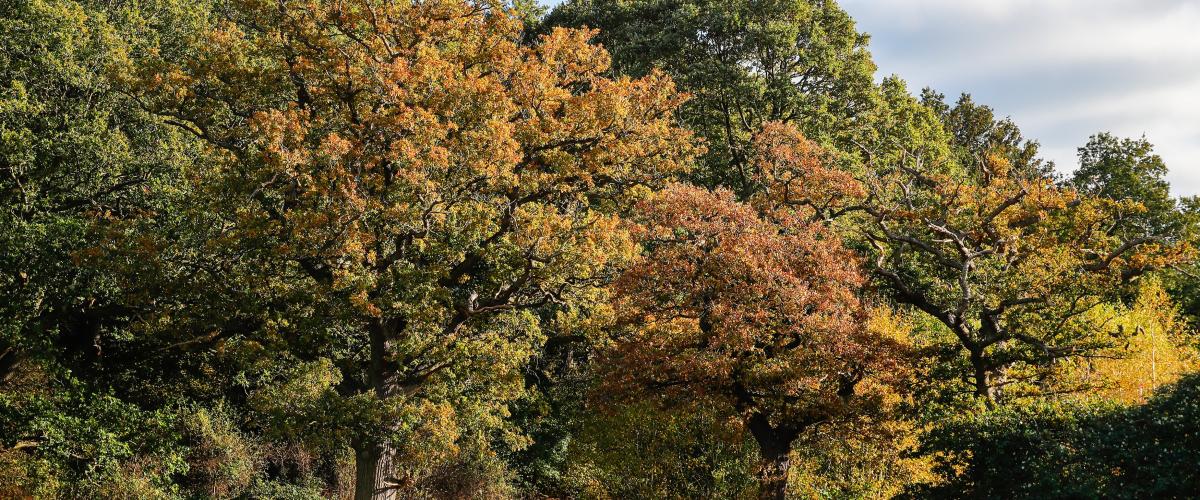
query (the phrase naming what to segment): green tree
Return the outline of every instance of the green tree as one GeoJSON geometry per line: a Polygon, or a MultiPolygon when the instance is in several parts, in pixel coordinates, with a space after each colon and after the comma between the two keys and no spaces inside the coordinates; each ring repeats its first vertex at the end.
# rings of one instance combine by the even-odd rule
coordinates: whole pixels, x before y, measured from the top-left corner
{"type": "Polygon", "coordinates": [[[24,496],[157,495],[169,489],[172,476],[186,468],[183,445],[172,437],[176,414],[168,408],[145,407],[122,391],[120,382],[107,376],[117,342],[131,334],[127,327],[133,312],[122,300],[114,276],[102,267],[87,265],[85,257],[104,227],[164,208],[182,169],[199,155],[184,137],[115,89],[105,71],[145,38],[127,28],[136,25],[137,9],[120,4],[48,0],[5,2],[0,9],[0,223],[0,384],[0,453],[6,466],[0,472],[1,496],[24,496]]]}
{"type": "Polygon", "coordinates": [[[94,360],[100,354],[99,331],[118,312],[102,275],[74,264],[72,254],[89,246],[89,232],[94,220],[127,218],[155,204],[156,183],[171,178],[189,155],[175,134],[113,90],[104,73],[106,65],[118,60],[129,46],[103,12],[78,2],[35,1],[21,3],[5,10],[0,31],[4,48],[0,55],[0,171],[1,223],[6,229],[0,237],[0,284],[7,298],[0,305],[0,378],[7,380],[15,374],[21,362],[63,348],[67,356],[94,360]]]}
{"type": "Polygon", "coordinates": [[[705,141],[708,151],[694,179],[705,186],[726,186],[745,197],[755,189],[750,161],[752,136],[767,122],[795,123],[811,139],[847,147],[865,125],[864,118],[875,110],[874,65],[866,46],[869,38],[856,30],[852,18],[833,1],[771,0],[570,0],[555,8],[545,21],[546,26],[586,26],[600,29],[598,41],[612,52],[617,73],[639,76],[661,68],[693,97],[681,110],[680,118],[705,141]]]}
{"type": "Polygon", "coordinates": [[[1120,139],[1108,133],[1092,135],[1087,144],[1079,148],[1079,167],[1069,180],[1069,184],[1082,193],[1118,201],[1133,201],[1139,205],[1135,210],[1117,214],[1112,231],[1128,235],[1150,235],[1166,237],[1178,237],[1184,229],[1185,221],[1170,191],[1170,185],[1165,179],[1168,169],[1162,158],[1153,151],[1153,146],[1146,138],[1134,139],[1120,139]]]}
{"type": "Polygon", "coordinates": [[[954,147],[954,152],[961,164],[971,164],[982,160],[988,155],[1000,155],[1007,159],[1015,171],[1031,177],[1046,177],[1054,174],[1054,164],[1038,157],[1039,144],[1024,137],[1019,128],[1010,118],[997,119],[994,110],[988,106],[975,103],[971,95],[963,93],[952,107],[945,100],[945,96],[929,88],[924,88],[920,96],[921,103],[934,111],[943,123],[954,147]]]}

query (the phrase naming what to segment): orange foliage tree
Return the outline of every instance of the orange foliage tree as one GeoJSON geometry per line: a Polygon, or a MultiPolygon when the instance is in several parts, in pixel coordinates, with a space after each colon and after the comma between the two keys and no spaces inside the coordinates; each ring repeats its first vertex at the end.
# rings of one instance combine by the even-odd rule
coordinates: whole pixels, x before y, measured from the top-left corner
{"type": "Polygon", "coordinates": [[[822,225],[811,223],[798,212],[761,213],[749,205],[736,202],[731,192],[676,185],[642,204],[639,236],[646,250],[646,257],[630,268],[615,284],[619,332],[603,355],[609,389],[626,394],[655,394],[666,403],[715,404],[742,423],[760,446],[762,497],[784,498],[792,442],[808,427],[843,416],[867,400],[855,390],[869,373],[890,371],[895,343],[865,329],[866,311],[856,293],[864,281],[856,256],[822,225]]]}
{"type": "MultiPolygon", "coordinates": [[[[336,394],[372,404],[355,412],[379,425],[355,424],[356,498],[393,497],[400,482],[395,450],[400,424],[390,411],[446,394],[428,389],[442,376],[466,385],[473,377],[452,378],[456,370],[505,367],[527,357],[536,340],[537,318],[531,311],[579,300],[603,282],[603,270],[633,253],[631,241],[611,211],[640,186],[650,186],[689,165],[693,154],[689,133],[673,126],[672,112],[683,100],[668,78],[656,73],[638,80],[607,78],[609,55],[589,42],[592,32],[558,29],[529,46],[521,45],[521,26],[512,14],[486,2],[455,0],[408,1],[238,0],[191,37],[191,47],[164,46],[136,57],[123,84],[146,106],[213,147],[215,165],[192,176],[206,200],[199,209],[217,230],[209,245],[225,254],[262,260],[261,270],[298,276],[302,283],[285,297],[321,304],[350,348],[324,350],[341,372],[336,394]]],[[[316,331],[290,331],[285,321],[270,326],[300,339],[316,331]]],[[[503,394],[494,410],[503,413],[503,394]]]]}

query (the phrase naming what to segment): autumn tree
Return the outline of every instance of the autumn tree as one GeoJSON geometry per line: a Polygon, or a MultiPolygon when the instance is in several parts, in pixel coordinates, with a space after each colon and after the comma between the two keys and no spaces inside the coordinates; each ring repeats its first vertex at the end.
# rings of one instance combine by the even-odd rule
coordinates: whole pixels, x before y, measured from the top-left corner
{"type": "Polygon", "coordinates": [[[1191,343],[1193,334],[1180,316],[1178,308],[1170,299],[1160,280],[1151,278],[1140,281],[1134,301],[1128,306],[1119,304],[1103,306],[1092,312],[1094,324],[1113,332],[1123,333],[1121,341],[1109,349],[1108,356],[1093,360],[1080,360],[1073,369],[1064,374],[1068,380],[1063,385],[1071,385],[1070,378],[1092,379],[1095,389],[1090,392],[1111,400],[1135,403],[1144,402],[1157,390],[1200,368],[1200,354],[1191,343]]]}
{"type": "MultiPolygon", "coordinates": [[[[307,414],[301,398],[281,415],[347,437],[357,461],[355,498],[393,498],[404,481],[398,448],[412,427],[454,418],[463,401],[480,400],[478,418],[495,421],[521,387],[516,371],[540,337],[538,312],[583,300],[603,281],[606,268],[632,254],[630,240],[611,212],[640,188],[684,169],[692,153],[688,134],[672,125],[672,111],[682,100],[667,77],[656,71],[639,80],[607,78],[609,55],[587,41],[594,32],[555,29],[530,46],[521,45],[521,24],[501,6],[456,0],[421,2],[236,1],[191,35],[183,49],[169,44],[134,56],[126,88],[146,106],[208,145],[217,161],[191,178],[201,192],[191,217],[210,228],[205,249],[257,265],[259,291],[273,298],[275,313],[249,328],[307,362],[324,362],[311,409],[333,413],[307,414]]],[[[220,341],[220,335],[196,335],[187,345],[220,341]]],[[[156,241],[143,246],[160,255],[172,242],[156,241]]]]}
{"type": "Polygon", "coordinates": [[[864,400],[858,386],[865,376],[888,365],[892,341],[874,336],[864,329],[865,310],[856,293],[864,279],[858,270],[858,259],[822,226],[791,212],[761,214],[749,205],[736,202],[729,191],[677,185],[641,205],[639,237],[647,254],[615,283],[620,332],[604,355],[610,389],[657,397],[665,403],[715,405],[739,420],[759,444],[761,493],[764,498],[784,498],[792,443],[807,428],[849,413],[864,400]]]}
{"type": "MultiPolygon", "coordinates": [[[[1179,259],[1187,250],[1149,235],[1122,235],[1112,232],[1112,218],[1117,212],[1141,210],[1136,201],[1115,202],[1089,196],[1059,186],[1049,178],[1018,169],[1003,151],[992,152],[964,164],[948,149],[939,147],[936,132],[893,153],[879,154],[868,144],[863,149],[872,167],[861,207],[870,217],[861,232],[872,248],[873,271],[894,293],[896,299],[930,315],[948,329],[967,358],[962,377],[976,397],[993,402],[1006,387],[1015,394],[1047,376],[1061,358],[1094,356],[1110,343],[1112,337],[1079,318],[1088,311],[1114,298],[1122,285],[1145,273],[1179,259]]],[[[931,123],[937,118],[917,109],[909,124],[931,123]]]]}

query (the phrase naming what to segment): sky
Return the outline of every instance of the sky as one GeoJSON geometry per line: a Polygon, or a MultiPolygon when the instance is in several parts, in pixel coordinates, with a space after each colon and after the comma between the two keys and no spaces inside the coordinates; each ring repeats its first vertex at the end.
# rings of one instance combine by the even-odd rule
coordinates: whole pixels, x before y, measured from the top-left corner
{"type": "Polygon", "coordinates": [[[928,85],[954,99],[962,92],[971,92],[976,102],[992,106],[1000,116],[1009,116],[1020,126],[1025,136],[1041,142],[1043,156],[1054,161],[1064,173],[1077,167],[1076,149],[1095,133],[1105,131],[1124,137],[1147,137],[1170,168],[1169,180],[1176,195],[1200,195],[1200,0],[840,0],[840,4],[872,38],[870,46],[881,76],[896,74],[907,80],[913,93],[928,85]]]}
{"type": "Polygon", "coordinates": [[[839,3],[857,20],[859,30],[872,34],[871,49],[881,75],[897,74],[906,79],[914,92],[928,85],[952,98],[969,91],[977,102],[992,106],[1000,116],[1011,116],[1026,136],[1041,141],[1043,155],[1055,161],[1062,172],[1077,167],[1076,149],[1096,132],[1107,131],[1123,137],[1149,138],[1170,169],[1169,179],[1176,195],[1200,195],[1200,0],[843,0],[839,3]]]}

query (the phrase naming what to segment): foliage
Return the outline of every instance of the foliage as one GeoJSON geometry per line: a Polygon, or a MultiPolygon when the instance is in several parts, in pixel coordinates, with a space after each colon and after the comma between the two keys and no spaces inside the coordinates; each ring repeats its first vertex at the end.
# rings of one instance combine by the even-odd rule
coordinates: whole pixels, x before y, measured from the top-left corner
{"type": "Polygon", "coordinates": [[[967,374],[975,396],[995,400],[1003,388],[1018,395],[1031,389],[1028,383],[1037,384],[1061,358],[1085,357],[1109,345],[1110,339],[1080,320],[1080,315],[1117,297],[1121,286],[1136,276],[1177,263],[1190,255],[1188,245],[1174,245],[1149,235],[1123,237],[1105,230],[1108,221],[1118,212],[1140,209],[1136,201],[1119,202],[1087,196],[1058,186],[1050,179],[1016,171],[1006,156],[991,152],[976,163],[960,164],[934,150],[912,149],[895,159],[875,155],[873,172],[866,180],[868,194],[861,205],[870,218],[862,231],[872,248],[875,274],[894,291],[896,299],[927,313],[948,328],[970,360],[967,374]]]}
{"type": "Polygon", "coordinates": [[[7,496],[79,497],[95,492],[108,492],[112,495],[136,495],[163,496],[173,491],[173,476],[187,470],[188,466],[173,431],[176,416],[166,411],[146,412],[109,395],[88,393],[80,386],[43,395],[35,393],[6,393],[0,397],[0,434],[19,438],[4,451],[4,469],[0,482],[7,496]]]}
{"type": "MultiPolygon", "coordinates": [[[[903,376],[892,373],[883,378],[867,377],[862,392],[879,395],[872,411],[810,428],[804,432],[794,444],[794,464],[790,484],[793,492],[807,498],[892,498],[907,485],[932,481],[931,460],[916,453],[921,417],[913,411],[916,394],[911,388],[881,383],[891,377],[908,382],[914,378],[907,373],[903,376]]],[[[888,306],[870,307],[866,328],[875,335],[892,340],[905,347],[905,352],[911,358],[917,354],[914,338],[916,327],[912,319],[888,306]]],[[[904,369],[914,369],[914,359],[906,359],[904,369]]]]}
{"type": "Polygon", "coordinates": [[[65,361],[93,362],[99,356],[103,331],[118,320],[124,306],[115,302],[110,280],[96,268],[76,265],[75,254],[93,244],[92,220],[126,218],[163,202],[164,185],[191,154],[174,133],[112,90],[103,68],[127,50],[128,41],[119,38],[117,23],[90,6],[74,2],[37,0],[12,4],[0,21],[0,36],[4,49],[0,55],[0,199],[0,223],[6,228],[0,235],[0,285],[6,298],[0,305],[0,379],[9,380],[23,368],[37,370],[42,362],[65,361]],[[64,351],[60,360],[46,359],[64,351]]]}
{"type": "Polygon", "coordinates": [[[1075,497],[1131,498],[1191,496],[1200,485],[1200,479],[1192,471],[1200,445],[1197,441],[1200,403],[1200,380],[1194,374],[1161,391],[1144,405],[1127,407],[1081,400],[1052,401],[1021,407],[1009,407],[955,419],[931,433],[923,446],[938,459],[938,469],[946,480],[943,484],[915,489],[913,495],[924,498],[977,496],[1015,498],[1075,497]]]}
{"type": "MultiPolygon", "coordinates": [[[[1107,133],[1093,135],[1079,151],[1080,166],[1069,180],[1070,185],[1083,192],[1108,199],[1136,201],[1141,206],[1134,210],[1124,210],[1114,214],[1111,231],[1126,235],[1151,235],[1167,241],[1185,241],[1195,246],[1200,235],[1200,214],[1195,197],[1177,199],[1172,196],[1169,185],[1165,178],[1168,169],[1163,159],[1155,153],[1153,145],[1144,137],[1137,139],[1122,139],[1107,133]]],[[[1164,282],[1194,324],[1199,310],[1195,292],[1200,280],[1197,275],[1195,258],[1187,262],[1182,262],[1164,275],[1164,282]]]]}
{"type": "Polygon", "coordinates": [[[585,416],[577,439],[571,443],[571,451],[565,469],[566,481],[581,498],[754,498],[757,488],[755,472],[758,455],[753,443],[736,422],[709,407],[699,405],[667,411],[650,402],[636,402],[625,405],[617,405],[585,416]]]}
{"type": "Polygon", "coordinates": [[[876,81],[865,35],[833,0],[568,0],[549,14],[533,0],[0,0],[0,427],[0,498],[674,498],[962,496],[1184,496],[1196,490],[1196,293],[1197,198],[1174,199],[1151,143],[1099,134],[1081,149],[1081,169],[1061,180],[1015,124],[965,95],[952,104],[928,88],[916,98],[898,76],[876,81]]]}
{"type": "Polygon", "coordinates": [[[1200,371],[1200,353],[1190,344],[1192,333],[1186,326],[1177,309],[1158,280],[1151,279],[1141,283],[1134,303],[1129,307],[1119,306],[1103,306],[1089,312],[1088,319],[1096,329],[1109,332],[1123,340],[1097,359],[1068,361],[1072,366],[1065,371],[1062,385],[1069,387],[1080,385],[1091,386],[1089,393],[1111,400],[1132,403],[1144,402],[1160,387],[1174,382],[1184,375],[1200,371]]]}
{"type": "Polygon", "coordinates": [[[820,225],[804,221],[793,212],[783,211],[777,217],[759,215],[752,207],[735,202],[731,192],[676,185],[643,204],[640,239],[647,248],[646,258],[633,266],[616,282],[618,322],[624,327],[603,355],[610,393],[643,395],[668,404],[674,401],[706,401],[742,423],[759,445],[764,496],[780,496],[786,483],[791,444],[806,428],[852,413],[875,395],[856,395],[856,388],[867,374],[886,372],[894,366],[895,343],[862,327],[866,312],[854,292],[863,282],[854,257],[820,225]]]}
{"type": "Polygon", "coordinates": [[[1117,201],[1133,200],[1141,206],[1137,209],[1114,214],[1114,225],[1127,234],[1149,234],[1163,236],[1179,236],[1185,222],[1177,211],[1176,201],[1170,194],[1169,185],[1164,178],[1167,168],[1162,158],[1153,152],[1153,145],[1146,139],[1120,139],[1108,133],[1101,133],[1091,137],[1085,145],[1079,148],[1080,165],[1070,179],[1070,185],[1081,192],[1117,201]]]}
{"type": "Polygon", "coordinates": [[[178,415],[169,407],[145,408],[126,398],[121,386],[105,376],[111,364],[109,347],[127,323],[128,309],[120,300],[112,276],[99,266],[80,265],[79,254],[95,244],[95,226],[129,218],[171,203],[171,183],[197,152],[177,133],[115,91],[105,69],[142,39],[122,35],[135,22],[125,6],[66,1],[35,0],[26,2],[5,2],[0,10],[0,184],[0,326],[0,463],[0,497],[161,496],[176,494],[175,478],[187,469],[185,448],[174,431],[178,415]]]}
{"type": "MultiPolygon", "coordinates": [[[[657,73],[638,80],[606,78],[608,54],[587,42],[592,32],[556,29],[531,46],[520,45],[521,25],[506,11],[459,1],[397,3],[371,2],[238,2],[191,33],[184,48],[163,46],[132,58],[123,86],[146,106],[208,145],[213,161],[190,175],[198,196],[183,215],[185,223],[202,231],[200,245],[225,265],[210,271],[218,295],[230,296],[246,285],[261,295],[247,335],[308,363],[326,363],[329,380],[309,404],[278,413],[357,451],[359,488],[401,487],[415,478],[380,476],[371,464],[431,460],[451,444],[480,449],[494,439],[520,447],[522,440],[504,424],[505,405],[523,393],[517,371],[541,339],[537,313],[587,298],[609,267],[629,258],[631,243],[612,214],[634,187],[646,186],[685,168],[692,150],[687,133],[671,126],[670,113],[682,100],[666,77],[657,73]],[[422,450],[397,449],[424,433],[435,438],[422,450]]],[[[175,253],[172,234],[138,232],[136,245],[114,248],[132,263],[175,253]]],[[[186,330],[161,312],[151,321],[186,330]]],[[[202,330],[190,334],[203,346],[215,341],[202,330]]],[[[287,388],[269,400],[295,394],[287,388]]]]}
{"type": "Polygon", "coordinates": [[[763,0],[572,0],[559,5],[546,19],[546,26],[585,26],[601,29],[598,41],[612,52],[616,71],[632,75],[644,75],[661,68],[694,97],[681,109],[681,120],[707,142],[708,152],[694,177],[702,186],[725,186],[744,196],[754,190],[750,160],[753,137],[765,123],[775,121],[793,124],[819,142],[833,141],[844,146],[860,131],[858,123],[875,110],[875,93],[872,81],[875,67],[866,48],[868,37],[856,30],[852,18],[833,1],[763,0]]]}
{"type": "Polygon", "coordinates": [[[976,164],[991,155],[1000,156],[1010,163],[1011,169],[1023,176],[1033,178],[1054,176],[1054,164],[1038,157],[1039,144],[1024,137],[1019,128],[1010,118],[997,119],[992,108],[976,103],[970,94],[962,94],[952,107],[945,100],[945,96],[929,88],[924,88],[920,96],[921,104],[933,110],[942,122],[949,136],[958,162],[965,165],[976,164]]]}
{"type": "Polygon", "coordinates": [[[914,454],[918,444],[916,424],[902,414],[895,394],[888,394],[881,403],[881,410],[857,419],[814,427],[802,434],[794,445],[794,463],[789,483],[791,492],[799,498],[891,498],[902,492],[906,485],[932,481],[931,460],[914,454]]]}

